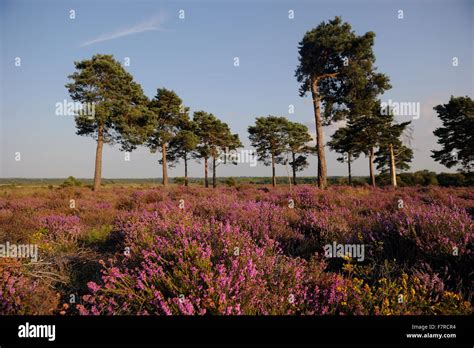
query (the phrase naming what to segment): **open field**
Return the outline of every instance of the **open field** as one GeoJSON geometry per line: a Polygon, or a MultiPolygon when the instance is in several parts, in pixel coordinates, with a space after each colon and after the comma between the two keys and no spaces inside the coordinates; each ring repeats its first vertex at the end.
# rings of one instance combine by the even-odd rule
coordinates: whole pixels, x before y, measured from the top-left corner
{"type": "Polygon", "coordinates": [[[420,187],[392,189],[333,186],[324,191],[308,185],[271,188],[260,185],[241,184],[236,187],[203,188],[198,186],[161,188],[110,187],[94,192],[84,187],[2,187],[0,191],[0,245],[18,246],[25,245],[37,246],[37,257],[0,257],[0,314],[277,314],[472,314],[472,288],[474,191],[469,188],[420,187]],[[337,253],[341,245],[346,256],[337,253]]]}

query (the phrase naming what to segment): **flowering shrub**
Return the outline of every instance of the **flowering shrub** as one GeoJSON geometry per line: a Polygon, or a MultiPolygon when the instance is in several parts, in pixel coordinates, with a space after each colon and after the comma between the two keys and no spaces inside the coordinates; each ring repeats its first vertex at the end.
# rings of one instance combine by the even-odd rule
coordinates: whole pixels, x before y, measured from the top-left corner
{"type": "Polygon", "coordinates": [[[56,308],[58,304],[58,298],[45,283],[38,279],[32,279],[24,274],[20,268],[21,264],[5,265],[1,264],[0,269],[0,315],[43,314],[51,314],[56,308]]]}
{"type": "Polygon", "coordinates": [[[79,217],[70,215],[69,216],[63,215],[52,215],[40,218],[39,225],[40,228],[45,230],[46,238],[48,240],[53,240],[53,241],[66,243],[71,242],[75,242],[79,236],[82,229],[79,217]]]}
{"type": "MultiPolygon", "coordinates": [[[[372,315],[411,314],[472,314],[473,215],[474,195],[468,188],[422,188],[378,189],[339,187],[322,190],[306,185],[268,189],[250,185],[212,189],[196,187],[146,188],[116,187],[93,193],[86,188],[71,187],[55,190],[30,189],[26,192],[11,189],[0,198],[0,243],[39,242],[40,258],[47,259],[48,272],[64,272],[51,278],[69,281],[49,284],[61,292],[63,301],[73,292],[81,296],[81,304],[75,308],[58,304],[57,312],[69,314],[243,314],[372,315]],[[324,246],[332,243],[364,245],[364,258],[325,258],[324,246]]],[[[2,305],[0,313],[39,313],[38,306],[42,285],[19,265],[15,270],[3,268],[0,282],[2,305]]]]}
{"type": "Polygon", "coordinates": [[[102,286],[92,282],[88,284],[93,294],[83,297],[88,306],[79,306],[81,313],[104,314],[130,313],[151,314],[257,314],[292,313],[303,298],[303,285],[304,263],[280,254],[275,244],[271,239],[262,240],[259,247],[253,240],[250,234],[228,224],[214,223],[210,226],[196,225],[190,227],[178,226],[171,230],[165,228],[156,231],[157,236],[149,248],[132,257],[115,259],[103,271],[102,286]]]}
{"type": "Polygon", "coordinates": [[[347,287],[343,290],[344,296],[340,304],[348,313],[361,314],[390,315],[422,314],[429,315],[469,314],[473,312],[470,303],[461,299],[460,296],[450,291],[444,291],[442,282],[438,278],[428,280],[424,277],[404,274],[400,277],[395,279],[380,278],[372,287],[366,282],[358,278],[354,278],[348,282],[347,287]]]}

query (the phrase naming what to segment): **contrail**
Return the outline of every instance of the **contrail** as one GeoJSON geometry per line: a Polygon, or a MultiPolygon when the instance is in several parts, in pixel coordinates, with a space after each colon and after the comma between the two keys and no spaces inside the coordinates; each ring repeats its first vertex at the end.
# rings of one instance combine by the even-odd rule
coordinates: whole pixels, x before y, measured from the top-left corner
{"type": "Polygon", "coordinates": [[[111,40],[130,35],[149,31],[153,31],[160,30],[160,31],[167,30],[162,27],[164,20],[164,15],[160,14],[153,17],[152,18],[137,24],[131,27],[120,29],[110,33],[106,33],[102,34],[95,38],[87,41],[80,45],[82,47],[88,46],[100,42],[111,40]]]}

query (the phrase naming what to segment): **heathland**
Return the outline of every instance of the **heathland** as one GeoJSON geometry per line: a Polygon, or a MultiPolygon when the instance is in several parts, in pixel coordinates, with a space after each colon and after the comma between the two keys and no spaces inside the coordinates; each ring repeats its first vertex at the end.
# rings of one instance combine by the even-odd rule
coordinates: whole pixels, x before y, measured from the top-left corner
{"type": "Polygon", "coordinates": [[[85,187],[3,186],[0,192],[0,242],[12,245],[35,245],[38,249],[38,258],[0,258],[0,314],[369,314],[472,314],[472,251],[474,196],[471,188],[415,187],[383,188],[332,186],[324,190],[308,185],[270,187],[265,185],[238,184],[232,187],[204,188],[196,185],[140,188],[116,184],[94,192],[85,187]],[[363,257],[328,257],[324,246],[335,244],[363,246],[363,257]]]}

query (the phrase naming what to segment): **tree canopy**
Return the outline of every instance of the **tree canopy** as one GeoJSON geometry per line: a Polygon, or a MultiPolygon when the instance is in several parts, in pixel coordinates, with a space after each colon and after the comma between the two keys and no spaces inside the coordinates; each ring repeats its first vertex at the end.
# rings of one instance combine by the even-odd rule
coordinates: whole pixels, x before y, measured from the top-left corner
{"type": "Polygon", "coordinates": [[[451,97],[447,104],[434,106],[434,108],[442,122],[442,126],[436,129],[434,133],[438,138],[438,144],[442,145],[442,150],[433,150],[432,158],[449,168],[459,166],[461,171],[472,172],[474,165],[474,101],[469,97],[451,97]]]}

